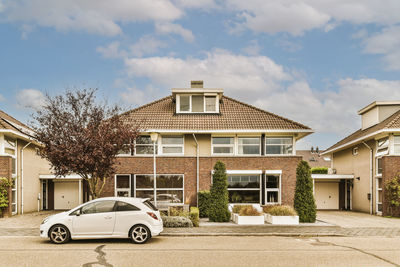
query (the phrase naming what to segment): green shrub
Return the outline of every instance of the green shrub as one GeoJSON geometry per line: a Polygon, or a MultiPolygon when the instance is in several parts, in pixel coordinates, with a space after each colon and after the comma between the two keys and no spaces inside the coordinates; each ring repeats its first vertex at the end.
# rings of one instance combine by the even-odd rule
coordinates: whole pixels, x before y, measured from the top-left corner
{"type": "Polygon", "coordinates": [[[210,191],[202,191],[198,192],[198,202],[199,214],[200,218],[203,218],[208,217],[208,211],[210,204],[210,191]]]}
{"type": "Polygon", "coordinates": [[[386,192],[386,200],[388,204],[386,211],[388,216],[400,216],[399,208],[400,204],[400,174],[397,175],[397,176],[386,182],[385,186],[386,192]]]}
{"type": "Polygon", "coordinates": [[[184,210],[183,206],[169,206],[168,209],[169,212],[168,213],[169,216],[174,216],[189,217],[189,212],[184,210]]]}
{"type": "Polygon", "coordinates": [[[240,209],[239,214],[241,216],[260,216],[261,214],[258,210],[251,205],[247,205],[245,206],[244,206],[240,209]]]}
{"type": "Polygon", "coordinates": [[[199,227],[199,209],[196,207],[192,207],[190,208],[189,217],[192,222],[194,227],[199,227]]]}
{"type": "Polygon", "coordinates": [[[210,205],[208,211],[209,220],[215,222],[228,222],[230,219],[230,213],[228,209],[228,192],[227,187],[228,185],[225,165],[219,161],[214,165],[213,183],[211,187],[210,194],[210,205]]]}
{"type": "Polygon", "coordinates": [[[253,207],[250,205],[234,205],[232,209],[232,213],[239,213],[242,208],[253,207]]]}
{"type": "Polygon", "coordinates": [[[315,200],[313,194],[313,185],[311,177],[311,173],[310,168],[308,163],[302,160],[298,165],[296,172],[296,176],[297,176],[295,193],[294,202],[294,207],[299,217],[299,222],[309,222],[313,223],[316,219],[316,207],[315,200]]]}
{"type": "Polygon", "coordinates": [[[193,227],[193,223],[192,222],[189,218],[185,217],[177,216],[162,216],[163,224],[164,227],[169,228],[188,227],[193,227]]]}
{"type": "Polygon", "coordinates": [[[7,178],[3,177],[1,177],[0,180],[0,209],[4,209],[7,208],[9,203],[8,190],[12,185],[12,184],[7,178]]]}
{"type": "Polygon", "coordinates": [[[328,174],[328,168],[326,167],[314,167],[312,168],[311,169],[311,173],[314,174],[328,174]]]}
{"type": "Polygon", "coordinates": [[[266,213],[268,213],[273,216],[296,216],[297,214],[295,210],[291,207],[286,205],[276,205],[268,207],[268,206],[263,207],[263,211],[266,213]]]}

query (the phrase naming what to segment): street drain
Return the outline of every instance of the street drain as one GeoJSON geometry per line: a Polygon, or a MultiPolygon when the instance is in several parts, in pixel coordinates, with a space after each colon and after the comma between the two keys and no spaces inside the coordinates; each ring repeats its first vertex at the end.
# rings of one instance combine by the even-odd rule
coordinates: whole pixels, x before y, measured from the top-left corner
{"type": "Polygon", "coordinates": [[[83,267],[89,267],[97,265],[100,265],[108,267],[113,267],[113,265],[108,263],[105,257],[106,253],[101,250],[105,247],[105,245],[101,245],[95,248],[97,249],[93,250],[99,255],[95,258],[99,261],[95,262],[92,262],[84,264],[83,263],[83,267]]]}

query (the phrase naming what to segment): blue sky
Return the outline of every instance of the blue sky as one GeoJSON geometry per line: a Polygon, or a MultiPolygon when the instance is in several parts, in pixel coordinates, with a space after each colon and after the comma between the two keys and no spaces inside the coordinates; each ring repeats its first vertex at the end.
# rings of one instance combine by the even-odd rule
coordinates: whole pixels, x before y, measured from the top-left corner
{"type": "Polygon", "coordinates": [[[300,142],[300,148],[308,148],[312,145],[326,148],[361,126],[357,111],[374,100],[400,100],[400,2],[396,0],[345,0],[328,1],[306,0],[243,1],[237,0],[138,0],[134,1],[78,0],[0,0],[0,109],[27,123],[29,115],[43,103],[44,93],[59,94],[67,88],[95,87],[99,89],[99,96],[129,109],[170,94],[171,87],[188,87],[191,80],[204,80],[205,87],[222,87],[227,95],[310,126],[317,132],[300,142]]]}

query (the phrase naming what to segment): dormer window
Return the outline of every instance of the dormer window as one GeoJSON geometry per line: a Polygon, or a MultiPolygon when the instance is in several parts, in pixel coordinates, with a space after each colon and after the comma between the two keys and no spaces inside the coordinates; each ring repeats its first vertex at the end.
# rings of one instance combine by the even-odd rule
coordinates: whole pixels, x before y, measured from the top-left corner
{"type": "Polygon", "coordinates": [[[186,94],[177,95],[177,113],[218,113],[217,95],[213,95],[191,94],[193,95],[186,94]]]}

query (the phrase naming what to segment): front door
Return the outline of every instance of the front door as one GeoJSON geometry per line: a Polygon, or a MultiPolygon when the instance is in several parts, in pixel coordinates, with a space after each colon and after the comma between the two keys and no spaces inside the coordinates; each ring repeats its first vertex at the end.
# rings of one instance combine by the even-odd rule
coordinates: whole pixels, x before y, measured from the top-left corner
{"type": "Polygon", "coordinates": [[[80,215],[74,215],[73,222],[73,231],[74,235],[112,235],[114,230],[115,218],[115,212],[114,208],[115,204],[115,201],[109,200],[105,200],[103,201],[99,201],[85,205],[80,210],[80,215]]]}

